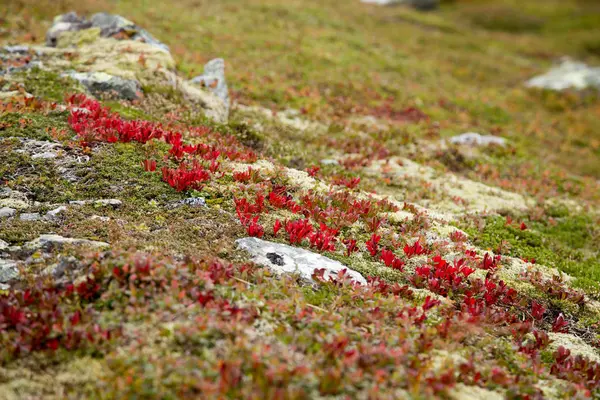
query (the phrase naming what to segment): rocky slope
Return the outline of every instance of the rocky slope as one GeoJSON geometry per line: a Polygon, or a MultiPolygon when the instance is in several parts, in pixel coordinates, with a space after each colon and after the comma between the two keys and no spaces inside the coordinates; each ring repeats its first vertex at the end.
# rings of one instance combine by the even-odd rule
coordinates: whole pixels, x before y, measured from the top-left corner
{"type": "Polygon", "coordinates": [[[600,242],[597,181],[593,178],[547,173],[540,176],[510,169],[522,150],[498,135],[467,135],[444,140],[432,135],[412,139],[410,129],[439,130],[438,121],[417,107],[397,108],[389,103],[341,117],[325,113],[317,118],[305,110],[264,108],[259,102],[230,103],[221,60],[210,61],[201,75],[187,80],[178,70],[168,47],[132,21],[105,13],[84,17],[69,13],[55,19],[46,36],[46,45],[9,45],[0,50],[0,157],[0,398],[456,398],[585,398],[600,396],[600,242]]]}

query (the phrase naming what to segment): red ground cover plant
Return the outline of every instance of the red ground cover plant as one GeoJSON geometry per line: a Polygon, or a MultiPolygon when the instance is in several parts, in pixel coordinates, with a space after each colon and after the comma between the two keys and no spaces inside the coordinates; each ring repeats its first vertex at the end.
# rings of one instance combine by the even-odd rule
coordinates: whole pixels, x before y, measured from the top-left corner
{"type": "MultiPolygon", "coordinates": [[[[402,345],[363,343],[345,334],[329,336],[317,346],[323,354],[317,366],[322,373],[317,390],[323,395],[339,394],[343,385],[352,385],[364,381],[365,376],[379,376],[383,386],[388,373],[386,368],[401,368],[406,379],[396,381],[405,390],[442,396],[458,382],[484,386],[502,387],[516,398],[539,398],[542,394],[534,388],[531,376],[546,374],[537,354],[549,345],[548,334],[542,330],[546,309],[544,305],[520,296],[496,275],[503,259],[486,252],[481,258],[474,250],[464,250],[467,237],[455,232],[444,245],[426,243],[422,238],[409,244],[407,238],[427,227],[427,217],[406,203],[404,208],[414,213],[413,220],[395,228],[382,214],[400,209],[389,201],[360,197],[353,191],[361,178],[342,178],[332,181],[340,185],[324,195],[278,184],[249,168],[231,175],[243,190],[233,198],[236,215],[250,236],[263,237],[267,234],[259,221],[266,214],[284,211],[298,215],[299,219],[276,220],[273,226],[273,237],[283,228],[285,238],[290,244],[310,247],[321,252],[338,252],[347,256],[364,252],[386,267],[402,272],[407,268],[404,261],[393,252],[403,246],[404,257],[420,263],[409,270],[406,277],[415,288],[425,288],[450,301],[450,307],[429,295],[420,306],[403,304],[391,309],[376,305],[366,312],[353,313],[355,321],[400,321],[399,334],[403,341],[402,345]],[[488,329],[511,336],[516,350],[533,356],[524,367],[532,372],[529,378],[523,378],[501,366],[488,366],[479,370],[471,360],[440,372],[432,371],[419,361],[418,355],[428,353],[436,346],[447,346],[465,334],[464,330],[488,329]],[[439,251],[445,246],[454,246],[465,254],[463,258],[445,259],[439,251]],[[438,309],[442,319],[429,327],[427,313],[438,309]],[[477,269],[486,271],[485,278],[474,274],[477,269]],[[360,237],[351,233],[357,226],[361,226],[360,237]],[[398,237],[390,235],[396,228],[403,236],[398,237]],[[351,368],[361,370],[360,374],[354,375],[351,368]],[[415,256],[426,256],[422,262],[415,256]]],[[[99,143],[163,141],[171,146],[163,160],[143,162],[143,168],[149,172],[156,172],[158,162],[165,181],[177,191],[196,190],[224,176],[221,165],[226,161],[255,162],[258,156],[235,141],[205,127],[190,128],[139,121],[128,121],[100,106],[99,102],[77,95],[68,99],[71,106],[69,123],[85,148],[99,143]],[[186,143],[182,134],[184,130],[194,143],[186,143]]],[[[356,285],[345,273],[325,279],[324,270],[315,270],[313,278],[323,286],[352,291],[351,297],[365,303],[375,295],[412,300],[412,292],[407,285],[391,284],[369,276],[367,286],[356,285]]],[[[590,384],[597,375],[597,364],[573,357],[562,350],[554,354],[555,362],[549,372],[588,391],[597,389],[597,384],[590,384]]],[[[205,308],[213,307],[251,322],[257,315],[252,309],[244,310],[221,298],[216,291],[207,286],[193,287],[186,283],[182,298],[193,300],[205,308]]],[[[224,359],[219,366],[220,384],[215,390],[230,393],[243,393],[242,377],[248,363],[224,359]]],[[[582,305],[584,296],[566,288],[561,280],[545,280],[533,273],[522,277],[552,297],[582,305]]],[[[147,265],[142,263],[131,273],[130,267],[113,269],[112,275],[117,281],[156,289],[158,283],[147,265]]],[[[7,306],[2,307],[3,322],[17,333],[24,314],[7,306]]],[[[386,150],[374,145],[369,156],[341,163],[348,168],[385,156],[386,150]]],[[[208,268],[212,283],[232,278],[223,265],[208,268]]],[[[93,281],[76,295],[85,301],[93,301],[97,285],[93,281]]],[[[569,324],[561,313],[550,325],[553,332],[566,332],[569,324]]],[[[278,370],[275,374],[288,374],[283,381],[290,382],[308,371],[298,368],[290,370],[278,370]]],[[[26,337],[23,341],[45,349],[56,347],[56,342],[44,338],[40,341],[26,337]]],[[[316,316],[314,309],[306,309],[294,314],[300,324],[316,316]]],[[[350,153],[363,143],[349,141],[337,144],[350,153]]],[[[260,361],[254,361],[255,373],[271,371],[260,361]]],[[[73,313],[67,318],[80,324],[82,315],[73,313]]],[[[319,168],[310,168],[309,175],[316,176],[319,168]]]]}

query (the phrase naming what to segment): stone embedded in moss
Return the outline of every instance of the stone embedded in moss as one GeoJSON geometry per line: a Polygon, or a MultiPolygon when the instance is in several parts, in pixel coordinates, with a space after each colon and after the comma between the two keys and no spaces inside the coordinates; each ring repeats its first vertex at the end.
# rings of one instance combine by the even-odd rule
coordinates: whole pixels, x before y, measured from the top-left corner
{"type": "Polygon", "coordinates": [[[0,283],[6,283],[18,277],[19,273],[16,262],[10,260],[0,259],[0,283]]]}
{"type": "Polygon", "coordinates": [[[247,237],[236,241],[238,247],[249,252],[253,257],[254,261],[271,269],[278,274],[285,273],[299,273],[305,280],[312,281],[312,275],[315,269],[325,268],[325,279],[331,276],[335,277],[340,271],[345,270],[347,275],[352,279],[359,283],[366,284],[366,281],[362,275],[354,271],[337,261],[332,260],[322,255],[300,248],[293,247],[288,245],[271,242],[256,238],[247,237]]]}
{"type": "Polygon", "coordinates": [[[8,207],[1,207],[0,210],[0,219],[9,218],[14,217],[16,214],[16,209],[8,207]]]}
{"type": "Polygon", "coordinates": [[[108,243],[88,240],[87,239],[69,238],[63,237],[59,235],[49,234],[42,235],[32,241],[28,242],[24,245],[24,249],[33,251],[41,249],[48,249],[65,245],[75,245],[88,246],[96,248],[103,248],[111,246],[108,243]]]}
{"type": "Polygon", "coordinates": [[[88,72],[84,73],[80,72],[71,72],[64,75],[67,76],[78,81],[90,91],[94,95],[106,94],[110,95],[113,94],[120,98],[128,100],[134,100],[138,98],[138,94],[141,90],[141,84],[135,80],[125,79],[102,72],[88,72]]]}

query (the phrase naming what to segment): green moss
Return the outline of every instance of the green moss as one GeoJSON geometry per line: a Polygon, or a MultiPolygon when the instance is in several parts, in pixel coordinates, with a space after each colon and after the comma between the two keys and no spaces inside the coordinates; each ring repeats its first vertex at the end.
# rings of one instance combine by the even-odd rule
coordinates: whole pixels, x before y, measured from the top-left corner
{"type": "Polygon", "coordinates": [[[0,177],[8,183],[8,186],[16,190],[27,192],[29,200],[32,201],[56,203],[65,202],[73,196],[74,190],[72,184],[62,178],[58,173],[53,163],[47,160],[34,160],[24,153],[18,153],[14,151],[17,145],[15,143],[9,144],[5,142],[0,142],[0,150],[7,152],[0,165],[0,177]]]}
{"type": "Polygon", "coordinates": [[[304,300],[308,303],[317,306],[323,307],[327,307],[338,294],[337,291],[333,285],[321,285],[316,289],[312,286],[301,288],[304,295],[304,300]]]}
{"type": "Polygon", "coordinates": [[[263,149],[264,136],[253,129],[246,123],[242,122],[232,121],[227,126],[227,131],[232,134],[243,144],[253,149],[258,150],[263,149]]]}
{"type": "Polygon", "coordinates": [[[52,139],[49,133],[54,127],[58,131],[69,128],[66,120],[67,112],[51,112],[47,114],[37,113],[22,113],[13,112],[0,114],[0,118],[3,128],[0,128],[0,137],[19,137],[40,140],[48,140],[52,139]]]}
{"type": "Polygon", "coordinates": [[[502,249],[504,254],[529,259],[534,258],[537,263],[555,268],[577,278],[575,285],[593,291],[600,289],[600,252],[597,239],[598,235],[597,226],[591,217],[584,215],[575,215],[560,219],[556,225],[537,223],[531,223],[528,230],[520,230],[518,226],[507,226],[504,219],[500,217],[486,219],[484,228],[480,232],[472,226],[463,227],[478,246],[495,250],[502,249]]]}
{"type": "MultiPolygon", "coordinates": [[[[149,158],[144,149],[149,147],[136,143],[116,143],[113,145],[100,147],[92,157],[88,166],[80,170],[80,181],[77,185],[78,195],[81,199],[94,198],[110,198],[117,197],[122,200],[126,200],[134,207],[148,208],[151,200],[165,202],[183,198],[182,194],[175,191],[162,180],[160,174],[156,173],[145,172],[141,165],[142,161],[149,158]]],[[[158,146],[167,146],[162,143],[158,146]]]]}
{"type": "Polygon", "coordinates": [[[66,77],[61,77],[58,73],[37,68],[34,68],[30,70],[16,74],[16,79],[23,82],[26,91],[37,97],[50,101],[59,102],[63,100],[65,95],[76,92],[82,92],[81,86],[73,79],[66,77]]]}
{"type": "Polygon", "coordinates": [[[543,26],[544,21],[536,16],[525,14],[522,9],[515,9],[504,6],[485,6],[471,9],[467,14],[474,24],[488,30],[497,31],[501,31],[513,33],[520,33],[540,30],[543,26]]]}
{"type": "Polygon", "coordinates": [[[113,112],[119,113],[123,118],[132,120],[139,119],[147,120],[151,121],[156,119],[154,117],[139,109],[125,105],[120,102],[116,101],[104,101],[103,104],[111,109],[112,113],[113,112]]]}

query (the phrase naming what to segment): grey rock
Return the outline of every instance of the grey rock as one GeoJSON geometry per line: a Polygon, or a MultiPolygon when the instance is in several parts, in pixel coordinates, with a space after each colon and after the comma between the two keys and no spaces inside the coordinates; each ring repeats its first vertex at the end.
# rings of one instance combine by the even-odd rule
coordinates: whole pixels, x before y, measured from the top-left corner
{"type": "Polygon", "coordinates": [[[155,38],[147,31],[136,25],[131,21],[119,15],[113,15],[106,13],[96,13],[90,19],[92,26],[100,28],[102,37],[108,37],[113,36],[119,33],[123,32],[133,35],[130,37],[134,40],[140,40],[151,45],[158,47],[168,52],[169,51],[169,47],[155,38]]]}
{"type": "Polygon", "coordinates": [[[21,215],[20,213],[19,219],[22,221],[30,221],[30,222],[34,221],[38,221],[41,219],[41,215],[38,213],[22,213],[21,215]]]}
{"type": "Polygon", "coordinates": [[[450,138],[450,142],[453,144],[462,145],[481,146],[485,146],[493,144],[495,145],[506,146],[506,141],[504,138],[490,135],[482,135],[478,133],[472,132],[467,132],[450,138]]]}
{"type": "Polygon", "coordinates": [[[7,249],[11,246],[8,243],[0,239],[0,251],[8,250],[7,249]]]}
{"type": "Polygon", "coordinates": [[[9,188],[3,188],[0,192],[0,199],[16,199],[21,200],[27,202],[28,200],[27,196],[23,193],[9,188]]]}
{"type": "Polygon", "coordinates": [[[53,234],[45,234],[47,235],[42,235],[32,241],[28,242],[23,246],[25,250],[30,250],[49,249],[53,247],[59,247],[63,245],[77,245],[88,246],[98,248],[110,247],[108,243],[84,239],[68,238],[53,234]]]}
{"type": "Polygon", "coordinates": [[[564,58],[559,65],[545,74],[533,78],[526,82],[526,86],[535,88],[539,88],[559,91],[571,88],[579,90],[588,88],[588,87],[600,89],[600,67],[591,67],[583,63],[564,58]]]}
{"type": "Polygon", "coordinates": [[[102,72],[69,72],[69,73],[62,74],[78,81],[89,90],[92,94],[96,95],[104,93],[114,93],[120,98],[128,100],[133,100],[138,98],[138,93],[142,90],[139,81],[126,79],[102,72]]]}
{"type": "Polygon", "coordinates": [[[11,260],[0,259],[0,283],[6,283],[12,280],[17,278],[19,275],[19,271],[17,267],[17,263],[11,260]]]}
{"type": "Polygon", "coordinates": [[[204,67],[204,73],[191,79],[190,82],[201,86],[207,89],[213,93],[225,103],[228,113],[229,111],[230,103],[227,84],[225,77],[225,64],[223,58],[219,58],[208,61],[204,67]]]}
{"type": "Polygon", "coordinates": [[[355,281],[362,284],[366,284],[365,278],[359,273],[350,269],[339,262],[313,252],[300,248],[293,247],[288,245],[271,242],[252,237],[248,237],[236,240],[237,247],[245,250],[253,256],[253,261],[270,269],[279,274],[284,273],[298,273],[306,280],[311,281],[313,273],[315,269],[325,269],[325,278],[336,275],[339,271],[344,270],[355,281]]]}
{"type": "Polygon", "coordinates": [[[3,207],[1,208],[0,209],[0,219],[9,218],[14,217],[16,214],[16,210],[13,208],[7,207],[3,207]]]}
{"type": "Polygon", "coordinates": [[[43,274],[47,275],[51,275],[55,278],[62,278],[66,273],[75,271],[80,269],[81,265],[75,257],[70,256],[68,257],[62,257],[57,264],[52,265],[43,270],[43,274]]]}
{"type": "Polygon", "coordinates": [[[168,46],[156,39],[148,32],[122,16],[105,13],[98,13],[93,15],[89,21],[83,17],[79,17],[74,11],[66,14],[60,15],[55,18],[53,24],[46,34],[46,44],[52,47],[57,45],[58,39],[63,32],[76,31],[92,28],[99,28],[101,37],[111,37],[121,33],[125,33],[129,39],[142,41],[156,47],[168,52],[169,50],[168,46]]]}
{"type": "Polygon", "coordinates": [[[59,206],[57,208],[47,212],[45,215],[46,218],[52,220],[56,220],[60,218],[60,214],[65,213],[63,212],[67,210],[67,207],[65,206],[59,206]]]}
{"type": "Polygon", "coordinates": [[[52,47],[56,46],[58,41],[59,36],[65,32],[72,31],[76,31],[91,28],[92,24],[84,18],[78,16],[74,11],[66,14],[60,15],[54,18],[53,24],[46,33],[46,45],[52,47]]]}

